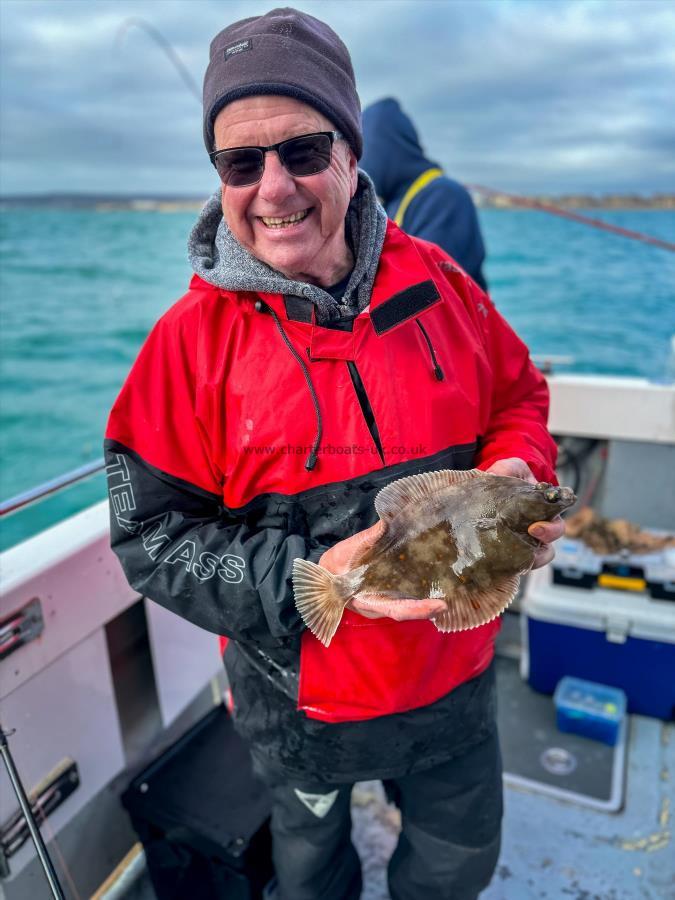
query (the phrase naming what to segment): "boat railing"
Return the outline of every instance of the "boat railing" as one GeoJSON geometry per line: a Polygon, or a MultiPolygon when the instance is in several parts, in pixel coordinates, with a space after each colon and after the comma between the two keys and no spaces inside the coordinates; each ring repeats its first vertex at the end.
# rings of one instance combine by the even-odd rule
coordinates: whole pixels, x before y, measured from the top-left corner
{"type": "MultiPolygon", "coordinates": [[[[540,354],[532,357],[535,364],[549,379],[552,405],[549,426],[552,432],[559,435],[572,434],[583,434],[588,437],[603,437],[671,443],[675,440],[675,418],[672,406],[675,385],[671,383],[655,383],[642,378],[619,376],[597,376],[574,373],[557,375],[554,367],[573,363],[575,358],[562,355],[540,354]],[[580,390],[584,391],[586,415],[581,423],[578,403],[580,390]],[[628,421],[625,415],[627,393],[630,397],[632,414],[628,421]],[[593,393],[593,402],[588,401],[593,393]]],[[[92,477],[105,469],[105,460],[101,457],[5,500],[0,503],[0,518],[20,511],[58,492],[92,477]]]]}
{"type": "Polygon", "coordinates": [[[75,484],[86,480],[105,469],[105,460],[101,457],[79,467],[12,497],[0,503],[0,517],[6,516],[15,513],[56,493],[75,484]]]}

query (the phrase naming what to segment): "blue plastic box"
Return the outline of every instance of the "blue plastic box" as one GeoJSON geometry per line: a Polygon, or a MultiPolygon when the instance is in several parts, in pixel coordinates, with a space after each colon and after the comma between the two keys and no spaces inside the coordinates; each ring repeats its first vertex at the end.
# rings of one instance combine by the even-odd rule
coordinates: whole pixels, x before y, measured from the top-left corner
{"type": "Polygon", "coordinates": [[[623,690],[594,682],[567,676],[561,679],[556,688],[554,696],[559,731],[575,733],[614,746],[617,741],[621,723],[626,713],[626,696],[623,690]]]}

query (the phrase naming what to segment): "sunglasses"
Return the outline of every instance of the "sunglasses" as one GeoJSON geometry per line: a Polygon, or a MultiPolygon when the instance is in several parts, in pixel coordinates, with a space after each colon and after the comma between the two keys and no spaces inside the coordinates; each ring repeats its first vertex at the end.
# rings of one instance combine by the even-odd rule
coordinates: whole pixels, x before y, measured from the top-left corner
{"type": "Polygon", "coordinates": [[[333,142],[343,136],[338,131],[328,131],[302,135],[268,146],[258,146],[240,147],[217,150],[209,154],[211,161],[215,167],[223,184],[232,187],[245,187],[258,183],[262,178],[265,165],[265,154],[270,151],[277,152],[281,163],[293,177],[304,177],[317,174],[330,167],[333,142]]]}

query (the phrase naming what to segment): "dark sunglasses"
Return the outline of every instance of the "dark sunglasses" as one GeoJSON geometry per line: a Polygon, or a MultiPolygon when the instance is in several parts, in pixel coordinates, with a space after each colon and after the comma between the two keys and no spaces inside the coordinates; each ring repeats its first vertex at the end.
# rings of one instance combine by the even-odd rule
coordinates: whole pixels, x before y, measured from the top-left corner
{"type": "Polygon", "coordinates": [[[213,151],[209,156],[218,173],[223,184],[232,187],[241,187],[253,185],[262,180],[265,164],[265,154],[270,151],[277,152],[281,163],[293,177],[304,177],[320,173],[330,167],[333,142],[343,136],[338,131],[329,131],[302,135],[268,146],[255,146],[231,148],[213,151]]]}

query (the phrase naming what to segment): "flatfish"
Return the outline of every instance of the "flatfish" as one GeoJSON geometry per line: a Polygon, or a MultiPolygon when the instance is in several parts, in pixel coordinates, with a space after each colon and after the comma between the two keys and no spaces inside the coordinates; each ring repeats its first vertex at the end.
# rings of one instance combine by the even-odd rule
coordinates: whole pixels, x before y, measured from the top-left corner
{"type": "MultiPolygon", "coordinates": [[[[515,477],[494,475],[473,469],[464,471],[444,470],[401,478],[379,491],[374,506],[385,528],[375,544],[354,562],[347,574],[335,575],[308,560],[296,559],[293,565],[293,584],[296,607],[307,627],[327,647],[339,625],[345,607],[352,598],[367,595],[370,601],[382,597],[383,607],[398,599],[431,598],[445,601],[447,609],[435,615],[432,621],[441,632],[456,632],[484,625],[503,612],[517,593],[520,576],[531,568],[539,542],[526,531],[533,522],[549,520],[574,504],[576,497],[571,488],[544,483],[532,484],[515,477]]],[[[377,602],[371,602],[370,608],[377,612],[377,602]]]]}

